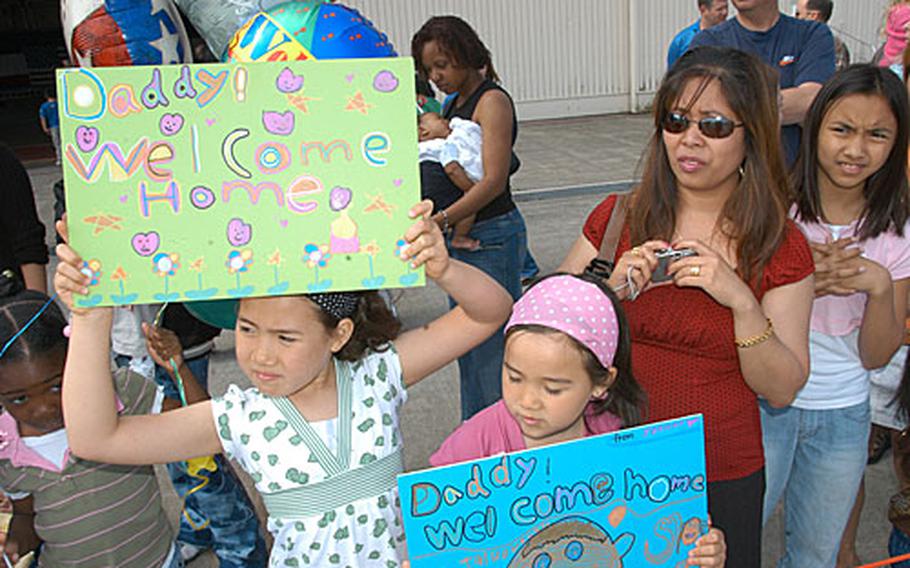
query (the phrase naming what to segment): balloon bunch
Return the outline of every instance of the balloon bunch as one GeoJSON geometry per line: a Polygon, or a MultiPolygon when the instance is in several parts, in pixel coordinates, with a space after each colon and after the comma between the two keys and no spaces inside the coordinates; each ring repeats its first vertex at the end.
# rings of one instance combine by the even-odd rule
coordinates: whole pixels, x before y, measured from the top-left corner
{"type": "Polygon", "coordinates": [[[215,55],[226,61],[286,61],[290,60],[389,57],[397,55],[385,35],[355,9],[323,0],[175,0],[126,0],[61,0],[61,15],[67,47],[73,62],[81,66],[155,65],[192,62],[190,43],[178,11],[179,6],[215,55]]]}

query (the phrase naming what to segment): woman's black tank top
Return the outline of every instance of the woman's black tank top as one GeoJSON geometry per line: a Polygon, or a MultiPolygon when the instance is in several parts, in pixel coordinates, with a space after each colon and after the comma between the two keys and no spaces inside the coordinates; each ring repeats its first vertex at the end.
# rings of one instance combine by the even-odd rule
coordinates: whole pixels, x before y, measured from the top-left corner
{"type": "MultiPolygon", "coordinates": [[[[517,137],[518,125],[513,101],[507,91],[493,81],[486,79],[468,99],[464,104],[456,108],[454,101],[445,109],[444,117],[448,119],[454,117],[474,121],[473,116],[480,98],[489,90],[498,90],[504,93],[509,99],[513,111],[512,142],[513,147],[517,137]]],[[[480,221],[498,216],[512,211],[515,207],[511,194],[510,179],[507,179],[505,190],[477,213],[476,221],[480,221]]],[[[510,177],[517,169],[519,163],[513,151],[510,169],[510,177]]]]}

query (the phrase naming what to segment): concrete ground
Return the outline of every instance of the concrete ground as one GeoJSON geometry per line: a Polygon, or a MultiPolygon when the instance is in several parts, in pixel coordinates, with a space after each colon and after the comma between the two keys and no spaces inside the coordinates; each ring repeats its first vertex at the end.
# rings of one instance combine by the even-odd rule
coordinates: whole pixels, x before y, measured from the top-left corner
{"type": "MultiPolygon", "coordinates": [[[[522,169],[513,179],[518,201],[529,228],[530,246],[544,272],[554,270],[579,233],[587,214],[603,197],[605,192],[625,187],[634,176],[639,156],[649,137],[650,116],[618,115],[522,124],[517,151],[523,162],[522,169]]],[[[423,468],[429,455],[458,424],[459,401],[456,366],[452,364],[412,388],[403,413],[407,469],[423,468]]],[[[860,557],[867,562],[885,558],[889,526],[886,516],[888,498],[895,492],[896,484],[889,455],[867,471],[867,498],[857,541],[860,557]]],[[[431,320],[447,308],[442,292],[431,285],[424,289],[407,290],[396,300],[405,326],[412,327],[431,320]]],[[[232,359],[233,334],[225,332],[218,342],[218,348],[212,359],[211,380],[212,394],[219,395],[230,384],[248,385],[232,359]]],[[[51,184],[60,177],[59,169],[42,160],[29,162],[29,172],[32,177],[41,217],[50,225],[52,214],[51,184]]],[[[771,567],[781,550],[782,532],[778,514],[766,528],[763,566],[771,567]]],[[[207,554],[190,564],[194,568],[217,566],[214,556],[207,554]]],[[[177,517],[177,499],[171,493],[169,505],[177,517]]],[[[30,155],[42,156],[42,152],[30,149],[30,155]]]]}

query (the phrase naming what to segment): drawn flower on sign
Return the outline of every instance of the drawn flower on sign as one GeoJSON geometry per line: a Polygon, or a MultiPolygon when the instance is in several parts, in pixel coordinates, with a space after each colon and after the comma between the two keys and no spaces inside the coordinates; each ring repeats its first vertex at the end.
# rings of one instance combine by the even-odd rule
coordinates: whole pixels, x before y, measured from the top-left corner
{"type": "Polygon", "coordinates": [[[380,253],[381,251],[378,245],[375,240],[369,243],[361,248],[361,252],[366,254],[372,257],[374,257],[380,253]]]}
{"type": "Polygon", "coordinates": [[[173,277],[180,266],[179,261],[179,255],[174,253],[158,253],[152,258],[153,266],[153,271],[161,277],[173,277]]]}
{"type": "Polygon", "coordinates": [[[305,254],[304,258],[309,268],[324,268],[331,257],[328,245],[316,245],[311,243],[306,245],[304,248],[305,254]]]}
{"type": "Polygon", "coordinates": [[[247,273],[253,262],[253,252],[249,249],[244,249],[241,251],[237,250],[233,250],[228,254],[226,266],[230,274],[247,273]]]}
{"type": "Polygon", "coordinates": [[[82,262],[81,272],[90,278],[89,287],[93,287],[99,284],[102,273],[101,270],[102,265],[100,261],[96,259],[85,261],[82,262]]]}
{"type": "Polygon", "coordinates": [[[400,239],[396,241],[395,256],[401,258],[402,254],[406,249],[408,245],[404,239],[400,239]]]}

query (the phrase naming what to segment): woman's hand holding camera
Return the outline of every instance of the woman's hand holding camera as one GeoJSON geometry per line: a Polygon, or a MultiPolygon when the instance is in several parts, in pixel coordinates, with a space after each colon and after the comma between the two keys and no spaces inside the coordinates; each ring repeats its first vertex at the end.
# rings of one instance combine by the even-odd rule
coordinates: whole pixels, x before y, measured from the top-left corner
{"type": "Polygon", "coordinates": [[[737,312],[743,312],[753,308],[759,303],[752,291],[723,257],[700,241],[690,240],[676,243],[674,248],[688,248],[696,251],[698,255],[681,259],[670,265],[669,270],[676,286],[701,288],[720,304],[737,312]]]}
{"type": "Polygon", "coordinates": [[[648,241],[625,252],[619,258],[608,281],[609,285],[617,294],[620,299],[628,299],[633,291],[642,291],[650,283],[652,274],[658,265],[656,251],[668,248],[668,244],[663,241],[648,241]]]}

